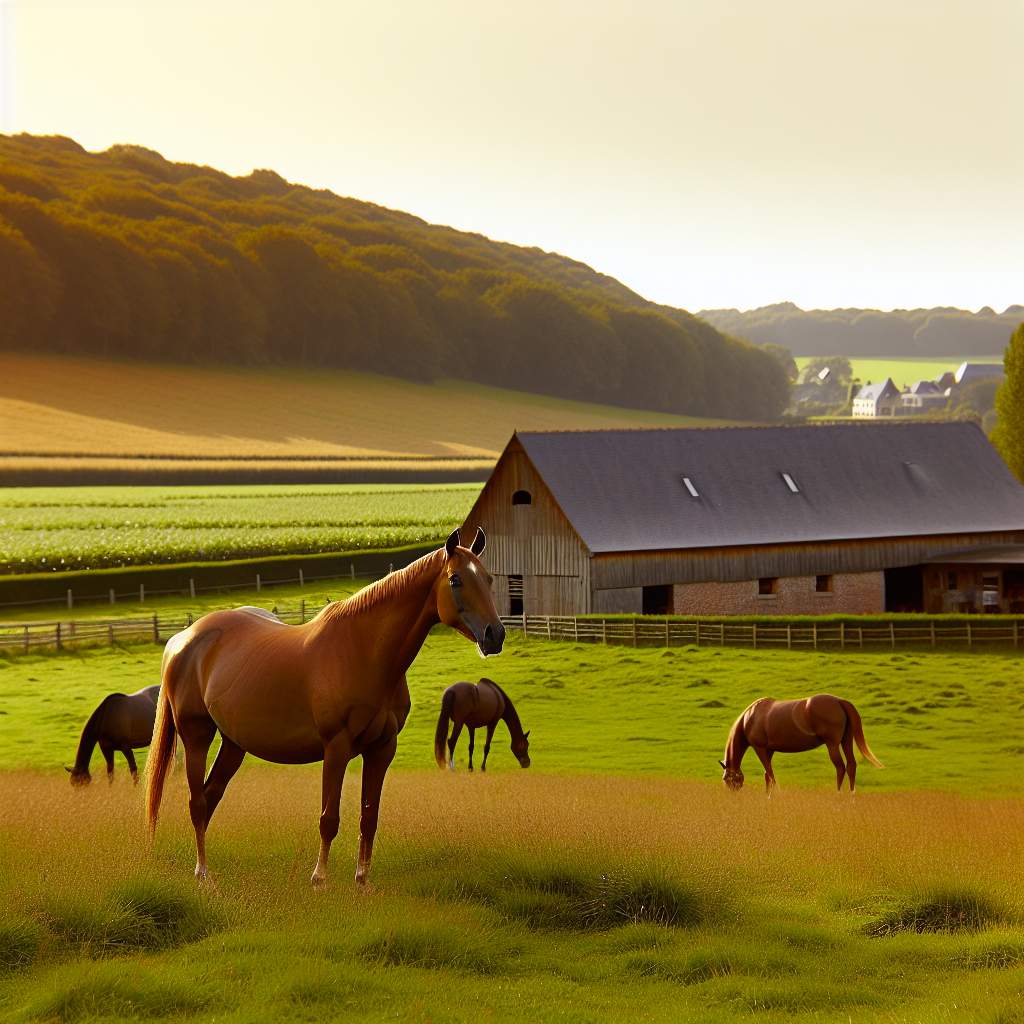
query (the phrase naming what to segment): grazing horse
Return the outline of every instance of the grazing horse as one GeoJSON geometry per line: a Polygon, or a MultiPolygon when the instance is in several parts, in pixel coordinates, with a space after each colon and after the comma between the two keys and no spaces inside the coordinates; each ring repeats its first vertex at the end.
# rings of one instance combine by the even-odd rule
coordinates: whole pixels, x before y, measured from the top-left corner
{"type": "Polygon", "coordinates": [[[162,666],[163,685],[147,772],[147,810],[150,829],[155,830],[166,770],[178,735],[182,738],[197,852],[196,878],[207,877],[205,837],[212,815],[247,752],[276,763],[323,762],[319,854],[312,878],[314,886],[326,882],[329,851],[339,828],[339,806],[344,773],[353,757],[363,757],[360,836],[356,882],[365,883],[369,871],[382,785],[411,706],[406,673],[433,626],[441,621],[475,643],[483,656],[501,652],[505,633],[491,597],[492,579],[479,559],[486,541],[480,529],[469,548],[463,547],[457,529],[442,547],[347,599],[330,604],[306,625],[288,626],[266,611],[242,609],[209,613],[167,643],[162,666]],[[218,730],[222,738],[215,763],[204,781],[207,753],[218,730]]]}
{"type": "Polygon", "coordinates": [[[524,732],[514,705],[506,693],[492,680],[482,677],[478,683],[458,682],[448,687],[443,694],[441,710],[435,733],[435,757],[440,768],[455,769],[454,752],[461,729],[465,726],[469,729],[469,770],[473,772],[473,760],[475,733],[476,728],[486,727],[487,731],[481,772],[486,770],[486,762],[494,732],[499,720],[504,720],[511,736],[511,750],[523,768],[530,766],[528,732],[524,732]],[[454,725],[449,739],[447,731],[451,720],[454,725]],[[449,750],[447,763],[445,757],[445,742],[449,750]]]}
{"type": "Polygon", "coordinates": [[[111,694],[104,698],[91,715],[82,731],[74,767],[64,767],[70,773],[72,785],[85,785],[91,782],[89,765],[94,748],[98,744],[106,763],[108,782],[113,783],[114,753],[119,752],[124,756],[134,782],[138,782],[138,770],[132,749],[146,748],[151,742],[160,686],[152,685],[129,695],[119,693],[111,694]]]}
{"type": "Polygon", "coordinates": [[[856,765],[854,742],[868,761],[876,767],[884,767],[872,753],[865,738],[860,714],[850,701],[827,694],[820,694],[805,699],[785,701],[763,698],[754,701],[735,722],[728,737],[724,761],[718,761],[724,770],[723,781],[732,790],[740,790],[744,781],[741,762],[748,747],[753,747],[765,770],[766,791],[770,794],[776,782],[771,763],[773,754],[809,751],[825,743],[837,774],[837,790],[841,790],[844,776],[848,775],[850,792],[855,791],[856,765]],[[847,758],[844,764],[840,747],[847,758]]]}

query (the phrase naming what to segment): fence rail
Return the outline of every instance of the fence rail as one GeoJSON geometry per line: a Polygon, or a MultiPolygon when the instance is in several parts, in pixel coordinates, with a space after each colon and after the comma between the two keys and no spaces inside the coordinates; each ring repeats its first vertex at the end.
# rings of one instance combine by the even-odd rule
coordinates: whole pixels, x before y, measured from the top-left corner
{"type": "Polygon", "coordinates": [[[1023,632],[1020,619],[989,624],[982,621],[950,622],[942,620],[861,624],[826,622],[761,623],[640,618],[635,619],[523,615],[502,617],[505,628],[519,631],[528,638],[586,643],[598,643],[642,647],[721,646],[762,649],[814,650],[821,649],[862,650],[907,647],[974,647],[998,645],[1019,649],[1023,632]]]}
{"type": "MultiPolygon", "coordinates": [[[[653,618],[620,619],[558,616],[503,616],[503,625],[532,639],[645,647],[723,646],[762,649],[815,650],[865,650],[904,647],[1020,647],[1024,634],[1020,619],[989,624],[982,621],[924,621],[859,624],[828,622],[757,623],[718,621],[687,621],[653,618]]],[[[0,651],[23,652],[41,648],[74,649],[78,647],[151,642],[159,644],[192,623],[197,616],[187,610],[135,617],[0,624],[0,651]]],[[[281,620],[292,625],[306,622],[320,611],[322,604],[303,600],[293,607],[276,607],[275,612],[281,620]]]]}

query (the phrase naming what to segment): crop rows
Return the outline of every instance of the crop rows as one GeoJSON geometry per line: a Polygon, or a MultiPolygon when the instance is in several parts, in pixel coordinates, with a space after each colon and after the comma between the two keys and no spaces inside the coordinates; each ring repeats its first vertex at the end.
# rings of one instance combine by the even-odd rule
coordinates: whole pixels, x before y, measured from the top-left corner
{"type": "Polygon", "coordinates": [[[111,488],[106,502],[95,488],[39,489],[10,489],[0,500],[0,574],[75,570],[188,561],[212,561],[295,553],[317,553],[431,542],[440,539],[464,518],[477,492],[477,487],[364,488],[340,486],[311,488],[305,493],[295,488],[111,488]]]}

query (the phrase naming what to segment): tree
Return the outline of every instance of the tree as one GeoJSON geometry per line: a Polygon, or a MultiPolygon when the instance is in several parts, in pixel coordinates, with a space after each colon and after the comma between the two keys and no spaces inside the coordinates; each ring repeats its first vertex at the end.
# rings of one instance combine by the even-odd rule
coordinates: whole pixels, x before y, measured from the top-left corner
{"type": "Polygon", "coordinates": [[[993,436],[996,445],[1009,467],[1020,480],[1024,483],[1024,322],[1015,330],[1004,353],[1005,380],[996,395],[996,408],[998,415],[998,423],[993,436]]]}
{"type": "Polygon", "coordinates": [[[796,381],[799,373],[797,365],[790,349],[774,343],[769,342],[760,346],[762,350],[773,357],[780,365],[791,383],[796,381]]]}

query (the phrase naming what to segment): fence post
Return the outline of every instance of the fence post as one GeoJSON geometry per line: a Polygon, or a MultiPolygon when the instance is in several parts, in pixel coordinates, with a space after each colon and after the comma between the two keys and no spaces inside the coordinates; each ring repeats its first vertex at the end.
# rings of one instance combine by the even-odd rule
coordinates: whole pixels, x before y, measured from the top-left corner
{"type": "Polygon", "coordinates": [[[1014,619],[1013,626],[1013,639],[1014,647],[1017,648],[1019,638],[1018,621],[1014,619]]]}
{"type": "Polygon", "coordinates": [[[522,613],[522,628],[525,640],[527,637],[527,615],[524,609],[522,613]]]}
{"type": "Polygon", "coordinates": [[[719,624],[720,640],[720,646],[725,646],[725,626],[724,622],[719,624]]]}
{"type": "Polygon", "coordinates": [[[114,588],[109,588],[109,602],[111,605],[115,604],[116,596],[114,588]]]}
{"type": "Polygon", "coordinates": [[[354,563],[350,563],[350,575],[351,579],[355,580],[355,570],[354,563]]]}
{"type": "Polygon", "coordinates": [[[258,572],[255,577],[255,581],[256,591],[259,592],[261,591],[261,576],[258,572]]]}
{"type": "Polygon", "coordinates": [[[159,643],[160,636],[159,635],[158,614],[154,611],[153,618],[153,635],[154,643],[159,643]]]}
{"type": "Polygon", "coordinates": [[[190,578],[189,583],[189,591],[190,597],[193,601],[196,597],[196,591],[194,578],[190,578]]]}
{"type": "Polygon", "coordinates": [[[845,622],[840,622],[840,644],[841,650],[845,650],[845,622]]]}
{"type": "MultiPolygon", "coordinates": [[[[576,616],[573,616],[573,629],[574,641],[578,644],[579,639],[578,626],[578,620],[576,616]]],[[[550,616],[549,618],[549,624],[550,622],[550,616]]]]}
{"type": "Polygon", "coordinates": [[[817,650],[818,644],[817,624],[815,621],[812,625],[812,637],[813,649],[817,650]]]}
{"type": "Polygon", "coordinates": [[[636,647],[638,643],[637,634],[637,622],[635,614],[632,619],[632,646],[636,647]]]}
{"type": "Polygon", "coordinates": [[[68,609],[73,609],[73,592],[71,588],[67,588],[67,605],[68,609]]]}
{"type": "Polygon", "coordinates": [[[792,627],[791,623],[787,623],[787,649],[792,650],[792,627]]]}
{"type": "Polygon", "coordinates": [[[302,568],[300,567],[298,571],[299,577],[299,582],[300,588],[304,587],[304,573],[302,568]]]}
{"type": "Polygon", "coordinates": [[[140,583],[139,588],[139,599],[140,603],[144,603],[145,597],[145,587],[143,583],[140,583]]]}
{"type": "Polygon", "coordinates": [[[930,623],[930,634],[931,646],[934,648],[936,645],[936,636],[935,623],[933,619],[930,623]]]}
{"type": "Polygon", "coordinates": [[[108,625],[108,644],[113,647],[114,644],[114,625],[111,621],[108,625]]]}
{"type": "Polygon", "coordinates": [[[551,617],[550,615],[546,616],[547,636],[547,640],[552,640],[551,617]]]}
{"type": "Polygon", "coordinates": [[[700,620],[697,620],[695,624],[696,627],[695,632],[695,646],[700,647],[700,627],[701,625],[700,620]]]}
{"type": "Polygon", "coordinates": [[[757,650],[757,623],[755,622],[752,627],[752,633],[753,649],[757,650]]]}
{"type": "Polygon", "coordinates": [[[304,597],[300,602],[300,623],[304,624],[306,620],[306,603],[304,597]]]}
{"type": "Polygon", "coordinates": [[[896,645],[895,631],[894,627],[894,623],[890,621],[889,625],[891,645],[891,649],[895,649],[896,645]]]}
{"type": "Polygon", "coordinates": [[[61,624],[59,621],[56,623],[55,634],[55,645],[57,650],[62,650],[61,629],[61,624]]]}
{"type": "Polygon", "coordinates": [[[24,628],[24,649],[27,654],[30,646],[30,634],[29,627],[27,624],[24,628]]]}
{"type": "Polygon", "coordinates": [[[602,618],[602,643],[606,646],[608,641],[607,636],[607,619],[602,618]]]}
{"type": "Polygon", "coordinates": [[[388,575],[392,574],[394,570],[393,565],[393,563],[389,563],[388,574],[388,575]]]}
{"type": "Polygon", "coordinates": [[[858,633],[859,645],[861,649],[863,649],[864,643],[863,631],[863,627],[859,626],[858,629],[858,633]]]}
{"type": "Polygon", "coordinates": [[[971,626],[969,620],[966,624],[967,638],[969,648],[973,646],[971,626]]]}
{"type": "Polygon", "coordinates": [[[670,646],[670,642],[669,623],[667,617],[664,624],[665,628],[665,646],[668,647],[670,646]]]}
{"type": "Polygon", "coordinates": [[[186,623],[186,628],[192,625],[194,620],[191,612],[187,612],[186,615],[187,622],[186,623]]]}

